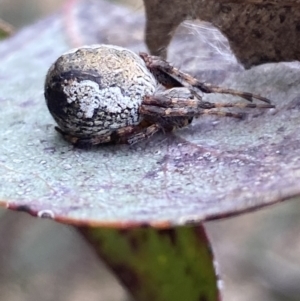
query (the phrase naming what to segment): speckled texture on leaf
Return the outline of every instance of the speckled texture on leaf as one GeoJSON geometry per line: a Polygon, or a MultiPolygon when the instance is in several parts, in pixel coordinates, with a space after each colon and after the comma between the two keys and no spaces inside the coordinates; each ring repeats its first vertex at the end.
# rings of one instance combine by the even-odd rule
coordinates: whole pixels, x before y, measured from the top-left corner
{"type": "MultiPolygon", "coordinates": [[[[217,54],[210,55],[203,46],[207,44],[211,47],[211,42],[204,39],[212,36],[210,31],[205,35],[199,34],[200,27],[186,27],[184,47],[173,44],[170,59],[175,65],[191,72],[201,78],[207,74],[208,78],[231,88],[237,88],[261,94],[273,100],[278,108],[267,111],[251,111],[245,120],[239,120],[202,117],[190,126],[173,134],[160,134],[145,142],[131,147],[126,145],[99,147],[88,150],[75,149],[63,140],[54,130],[54,122],[46,108],[43,92],[43,82],[48,67],[63,52],[73,45],[70,30],[64,31],[62,20],[69,20],[79,37],[82,28],[92,28],[93,19],[90,15],[97,2],[105,16],[97,23],[98,33],[93,36],[101,41],[128,47],[132,44],[135,51],[144,50],[145,46],[137,41],[142,35],[142,27],[133,35],[131,31],[136,17],[137,24],[143,24],[142,17],[124,9],[111,9],[111,5],[98,1],[90,1],[82,4],[83,8],[70,9],[68,16],[57,15],[25,29],[12,38],[0,44],[0,101],[1,105],[0,118],[0,170],[1,174],[0,197],[2,204],[14,209],[18,209],[72,223],[87,223],[125,226],[143,223],[162,226],[216,218],[249,210],[300,195],[300,136],[299,132],[300,102],[299,88],[300,72],[298,63],[264,65],[244,72],[232,58],[227,65],[228,56],[217,54]],[[111,20],[117,20],[123,31],[122,37],[111,34],[111,20]],[[218,70],[218,58],[221,66],[218,70]]],[[[226,98],[210,94],[206,99],[217,101],[226,98]]],[[[88,38],[90,43],[94,42],[92,33],[88,38]]]]}

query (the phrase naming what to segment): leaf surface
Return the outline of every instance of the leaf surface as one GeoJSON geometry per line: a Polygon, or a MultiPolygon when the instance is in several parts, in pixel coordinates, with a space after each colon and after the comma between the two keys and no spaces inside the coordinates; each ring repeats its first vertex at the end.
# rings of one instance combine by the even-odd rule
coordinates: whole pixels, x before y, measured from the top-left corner
{"type": "MultiPolygon", "coordinates": [[[[299,131],[300,105],[299,85],[300,81],[299,67],[297,63],[263,65],[244,72],[228,51],[226,43],[209,27],[187,25],[178,31],[170,51],[170,61],[175,65],[199,77],[229,87],[258,93],[273,100],[276,110],[249,110],[245,120],[203,116],[187,127],[172,134],[160,134],[140,144],[132,146],[125,145],[98,147],[88,150],[76,149],[63,140],[54,130],[54,122],[47,110],[43,94],[44,77],[51,63],[62,53],[75,44],[100,42],[121,45],[137,51],[145,51],[142,41],[143,17],[127,9],[99,1],[88,1],[69,4],[63,12],[24,29],[15,36],[0,44],[0,101],[1,105],[0,118],[0,170],[1,174],[0,191],[1,204],[13,209],[23,210],[35,215],[50,217],[60,221],[76,224],[123,226],[146,224],[163,227],[222,217],[251,210],[300,195],[300,135],[299,131]],[[215,36],[217,44],[212,44],[215,36]]],[[[205,100],[222,102],[225,98],[219,95],[204,95],[205,100]]],[[[229,102],[234,100],[226,97],[229,102]]]]}

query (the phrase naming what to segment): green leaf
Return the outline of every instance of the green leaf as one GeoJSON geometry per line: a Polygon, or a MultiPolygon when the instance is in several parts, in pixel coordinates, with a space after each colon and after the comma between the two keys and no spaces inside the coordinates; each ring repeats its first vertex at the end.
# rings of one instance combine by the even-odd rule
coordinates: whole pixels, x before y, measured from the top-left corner
{"type": "Polygon", "coordinates": [[[115,229],[95,228],[81,228],[85,238],[91,242],[98,255],[106,261],[110,267],[119,277],[121,281],[129,290],[136,300],[143,301],[149,301],[154,300],[159,301],[174,300],[172,301],[218,300],[217,278],[214,271],[213,260],[208,241],[202,225],[198,227],[178,227],[174,229],[159,229],[144,228],[120,230],[115,229]]]}

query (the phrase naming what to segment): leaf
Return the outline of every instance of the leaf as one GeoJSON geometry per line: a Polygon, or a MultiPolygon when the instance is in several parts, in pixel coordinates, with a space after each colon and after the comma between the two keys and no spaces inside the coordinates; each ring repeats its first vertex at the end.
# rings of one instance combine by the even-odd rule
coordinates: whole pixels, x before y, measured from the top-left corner
{"type": "MultiPolygon", "coordinates": [[[[54,130],[54,122],[46,107],[43,95],[43,83],[46,72],[52,62],[72,45],[65,42],[79,40],[95,43],[94,38],[114,44],[144,50],[142,42],[142,27],[134,26],[143,24],[142,16],[100,1],[88,1],[69,6],[64,15],[56,15],[23,30],[13,37],[0,44],[0,54],[2,61],[0,68],[0,100],[1,104],[0,121],[1,132],[0,157],[0,170],[1,174],[0,193],[1,204],[12,209],[27,211],[32,214],[74,224],[105,225],[123,227],[145,224],[163,227],[218,218],[251,210],[300,195],[300,136],[298,128],[299,120],[300,99],[298,90],[300,79],[298,64],[268,64],[244,72],[232,58],[228,64],[228,53],[216,56],[207,49],[214,49],[216,45],[206,44],[205,38],[211,36],[212,30],[208,30],[206,36],[198,33],[201,27],[184,26],[185,47],[170,49],[171,62],[201,78],[206,74],[216,83],[261,94],[272,99],[277,109],[266,111],[250,110],[246,120],[239,120],[202,117],[191,125],[173,134],[160,134],[142,143],[131,147],[126,145],[99,147],[88,150],[76,149],[64,141],[54,130]],[[116,36],[117,29],[112,24],[121,25],[124,34],[116,36]],[[65,33],[63,20],[69,22],[65,33]],[[103,17],[99,20],[97,11],[102,11],[103,17]],[[208,72],[210,65],[214,69],[208,72]],[[230,70],[223,70],[224,65],[230,70]]],[[[220,95],[205,95],[206,100],[220,101],[220,95]]]]}
{"type": "Polygon", "coordinates": [[[1,19],[0,20],[0,40],[5,38],[11,35],[14,31],[13,27],[9,24],[1,19]]]}
{"type": "Polygon", "coordinates": [[[143,228],[120,230],[116,229],[94,228],[90,227],[81,229],[85,239],[89,240],[92,244],[93,248],[97,253],[112,269],[119,277],[121,281],[128,289],[136,300],[143,301],[164,301],[168,300],[179,301],[184,300],[188,301],[201,300],[219,300],[217,285],[217,278],[214,271],[213,260],[208,241],[203,226],[193,228],[189,227],[177,227],[173,229],[163,229],[143,228]]]}

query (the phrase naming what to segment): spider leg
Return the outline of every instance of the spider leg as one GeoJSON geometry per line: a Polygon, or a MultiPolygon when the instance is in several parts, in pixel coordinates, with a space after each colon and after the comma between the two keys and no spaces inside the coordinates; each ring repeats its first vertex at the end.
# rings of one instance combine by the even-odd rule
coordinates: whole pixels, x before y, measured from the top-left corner
{"type": "Polygon", "coordinates": [[[162,84],[164,84],[163,80],[161,81],[160,79],[168,76],[172,78],[178,84],[172,87],[179,87],[178,83],[181,83],[181,85],[190,88],[193,92],[195,88],[205,93],[212,93],[229,94],[234,96],[238,96],[247,100],[251,102],[255,99],[268,103],[272,102],[268,99],[259,95],[241,91],[230,89],[224,88],[207,83],[201,82],[189,74],[185,73],[174,67],[169,63],[160,57],[152,56],[146,53],[140,53],[140,57],[144,60],[146,65],[162,84]],[[163,74],[159,75],[158,70],[163,74]]]}
{"type": "Polygon", "coordinates": [[[253,94],[249,92],[245,92],[232,89],[223,88],[218,86],[212,85],[208,83],[201,83],[201,82],[197,80],[197,83],[193,86],[206,93],[212,93],[227,94],[235,96],[238,96],[247,100],[251,102],[255,99],[262,101],[269,104],[272,102],[268,99],[257,94],[253,94]]]}
{"type": "Polygon", "coordinates": [[[150,137],[162,129],[161,125],[160,125],[157,123],[155,123],[132,135],[127,138],[127,143],[131,145],[135,144],[141,141],[150,137]]]}
{"type": "Polygon", "coordinates": [[[226,103],[213,103],[201,101],[198,103],[198,107],[204,109],[224,108],[242,108],[240,109],[247,108],[275,108],[275,105],[270,104],[266,103],[265,104],[247,103],[239,103],[241,102],[233,103],[230,102],[226,103]]]}
{"type": "Polygon", "coordinates": [[[245,114],[243,113],[236,113],[221,111],[216,111],[212,109],[214,108],[209,109],[197,108],[188,107],[176,108],[165,108],[157,106],[146,105],[142,105],[140,111],[143,115],[151,117],[151,116],[155,118],[155,117],[159,116],[163,118],[185,117],[189,118],[196,117],[196,118],[200,116],[205,114],[223,116],[228,117],[243,118],[245,114]]]}
{"type": "MultiPolygon", "coordinates": [[[[162,93],[154,96],[144,96],[142,105],[147,105],[158,106],[166,108],[187,108],[185,107],[194,108],[198,108],[207,109],[231,107],[242,108],[275,108],[275,106],[271,104],[267,103],[263,104],[249,103],[243,103],[239,102],[233,103],[232,102],[216,103],[202,101],[202,98],[182,98],[181,96],[175,97],[168,97],[166,93],[162,93]]],[[[198,94],[194,96],[199,96],[198,94]]]]}
{"type": "Polygon", "coordinates": [[[167,108],[180,107],[197,107],[200,100],[202,99],[191,97],[192,95],[188,89],[188,94],[181,96],[178,92],[178,96],[173,97],[169,97],[168,95],[171,90],[167,90],[168,93],[159,93],[153,96],[148,95],[144,96],[143,100],[142,105],[149,105],[163,107],[167,108]]]}
{"type": "Polygon", "coordinates": [[[245,117],[243,113],[234,113],[223,111],[217,111],[213,109],[222,108],[274,108],[275,106],[270,104],[240,103],[214,103],[202,101],[201,99],[194,99],[170,98],[165,95],[161,94],[156,96],[145,96],[139,112],[145,116],[147,116],[154,118],[158,116],[162,118],[181,117],[198,117],[201,115],[206,114],[230,117],[241,118],[245,117]]]}
{"type": "Polygon", "coordinates": [[[224,111],[215,111],[210,109],[206,109],[202,111],[201,114],[200,114],[194,117],[198,117],[202,114],[203,115],[216,115],[222,117],[230,117],[239,119],[243,119],[245,116],[245,114],[243,113],[236,113],[224,111]]]}
{"type": "Polygon", "coordinates": [[[170,64],[166,61],[160,58],[161,57],[152,56],[146,53],[139,53],[140,57],[144,60],[147,67],[152,73],[155,76],[159,83],[166,87],[167,89],[175,87],[181,87],[185,86],[181,83],[181,81],[170,75],[171,70],[170,68],[170,64]],[[167,71],[169,70],[170,72],[167,71]]]}

